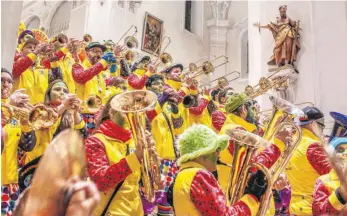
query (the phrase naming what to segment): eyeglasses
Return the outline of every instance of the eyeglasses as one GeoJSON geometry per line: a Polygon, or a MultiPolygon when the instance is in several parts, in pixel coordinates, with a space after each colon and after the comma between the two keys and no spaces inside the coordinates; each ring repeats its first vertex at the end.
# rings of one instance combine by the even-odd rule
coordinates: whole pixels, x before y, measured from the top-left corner
{"type": "Polygon", "coordinates": [[[316,122],[323,130],[325,127],[325,125],[324,124],[317,121],[316,122]]]}

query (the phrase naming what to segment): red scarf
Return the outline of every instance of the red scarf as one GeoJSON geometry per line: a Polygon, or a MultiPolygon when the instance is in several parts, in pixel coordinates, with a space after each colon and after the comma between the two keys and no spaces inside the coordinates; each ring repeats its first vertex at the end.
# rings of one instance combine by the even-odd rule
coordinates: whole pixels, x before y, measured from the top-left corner
{"type": "Polygon", "coordinates": [[[119,126],[112,121],[110,120],[105,120],[95,132],[96,133],[101,133],[109,137],[117,139],[123,141],[121,142],[126,142],[132,138],[132,132],[131,130],[127,130],[119,126]]]}

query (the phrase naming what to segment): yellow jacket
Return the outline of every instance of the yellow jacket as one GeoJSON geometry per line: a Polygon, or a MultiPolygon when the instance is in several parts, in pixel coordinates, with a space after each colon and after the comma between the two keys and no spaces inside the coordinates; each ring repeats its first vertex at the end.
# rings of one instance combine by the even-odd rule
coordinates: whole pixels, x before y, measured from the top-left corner
{"type": "Polygon", "coordinates": [[[72,67],[75,62],[70,53],[66,53],[58,62],[62,72],[63,80],[67,85],[69,90],[69,92],[74,94],[76,91],[75,81],[74,80],[72,76],[72,67]]]}
{"type": "MultiPolygon", "coordinates": [[[[61,122],[61,118],[59,116],[59,118],[51,127],[37,130],[35,132],[37,142],[33,150],[29,152],[28,152],[23,156],[24,164],[27,164],[33,160],[41,156],[42,156],[49,144],[53,139],[55,132],[56,134],[57,129],[61,122]]],[[[75,130],[83,129],[85,125],[85,123],[83,119],[82,120],[79,124],[73,126],[75,130]]]]}
{"type": "Polygon", "coordinates": [[[161,107],[158,102],[154,110],[147,112],[148,117],[151,122],[151,128],[153,136],[156,146],[156,150],[158,154],[161,159],[173,160],[177,160],[175,152],[174,143],[175,132],[173,123],[172,118],[176,119],[180,118],[180,113],[174,114],[171,110],[168,104],[166,103],[161,107]]]}
{"type": "Polygon", "coordinates": [[[102,73],[107,67],[107,62],[103,59],[94,65],[92,65],[88,59],[85,59],[82,64],[83,70],[79,65],[75,65],[73,69],[73,76],[76,83],[76,93],[78,98],[84,102],[82,106],[83,108],[82,113],[90,114],[94,114],[89,111],[86,104],[87,98],[90,96],[95,95],[99,96],[102,100],[102,104],[106,103],[104,100],[106,85],[103,75],[102,77],[102,73]],[[86,79],[86,77],[93,77],[90,79],[86,79]]]}
{"type": "Polygon", "coordinates": [[[191,161],[182,164],[179,172],[176,177],[173,187],[173,207],[176,215],[182,216],[217,215],[241,215],[245,216],[256,215],[259,207],[259,202],[250,195],[245,195],[236,203],[232,206],[228,207],[226,202],[225,195],[222,191],[213,175],[199,164],[191,161]]]}
{"type": "Polygon", "coordinates": [[[302,139],[290,160],[286,168],[285,167],[285,172],[291,185],[292,195],[290,206],[290,213],[297,215],[312,215],[312,195],[316,179],[322,174],[327,174],[330,170],[329,162],[326,157],[323,149],[320,145],[319,138],[310,131],[304,128],[302,130],[302,139]]]}
{"type": "MultiPolygon", "coordinates": [[[[116,186],[107,187],[104,182],[107,181],[107,184],[112,185],[109,182],[117,181],[116,185],[123,181],[122,185],[117,192],[107,210],[106,215],[121,216],[143,215],[143,211],[141,199],[139,192],[139,182],[141,177],[140,164],[135,154],[131,153],[127,155],[127,152],[133,151],[135,147],[133,138],[131,138],[124,142],[118,139],[108,136],[97,130],[95,134],[90,137],[86,140],[86,150],[90,177],[97,185],[101,193],[101,200],[94,212],[94,215],[99,216],[104,210],[114,191],[116,186]],[[117,172],[117,177],[111,173],[117,172]],[[123,178],[124,180],[118,180],[114,178],[123,178]],[[105,176],[108,173],[113,176],[105,176]]],[[[107,126],[113,127],[111,122],[111,126],[108,125],[103,129],[107,131],[113,130],[107,126]]],[[[112,131],[106,133],[113,133],[112,131]]]]}
{"type": "Polygon", "coordinates": [[[3,185],[15,183],[18,183],[18,175],[17,154],[18,146],[21,136],[21,128],[19,122],[15,121],[17,122],[15,123],[6,124],[3,128],[5,134],[6,132],[6,138],[8,138],[4,140],[4,148],[1,157],[1,184],[3,185]]]}

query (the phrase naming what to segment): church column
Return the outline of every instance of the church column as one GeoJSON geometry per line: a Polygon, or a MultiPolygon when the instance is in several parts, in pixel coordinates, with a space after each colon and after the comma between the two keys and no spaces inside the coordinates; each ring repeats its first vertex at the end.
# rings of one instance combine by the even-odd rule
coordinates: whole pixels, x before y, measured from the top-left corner
{"type": "Polygon", "coordinates": [[[18,37],[17,33],[20,21],[22,8],[23,4],[23,1],[2,1],[1,5],[2,9],[1,18],[1,54],[2,52],[1,59],[1,66],[6,68],[12,71],[13,62],[17,41],[17,37],[18,37]]]}
{"type": "MultiPolygon", "coordinates": [[[[210,57],[209,55],[210,60],[214,59],[214,55],[218,57],[219,56],[223,55],[227,56],[227,32],[230,27],[230,23],[228,19],[228,13],[230,5],[230,1],[210,1],[210,3],[213,15],[213,18],[207,21],[207,26],[209,31],[209,35],[210,45],[209,49],[210,57]]],[[[216,67],[213,77],[208,77],[207,79],[203,79],[202,82],[204,81],[206,82],[209,80],[225,75],[227,71],[227,64],[224,65],[217,68],[216,67]]],[[[224,59],[219,59],[216,61],[211,63],[215,64],[213,65],[218,65],[224,61],[224,59]]]]}

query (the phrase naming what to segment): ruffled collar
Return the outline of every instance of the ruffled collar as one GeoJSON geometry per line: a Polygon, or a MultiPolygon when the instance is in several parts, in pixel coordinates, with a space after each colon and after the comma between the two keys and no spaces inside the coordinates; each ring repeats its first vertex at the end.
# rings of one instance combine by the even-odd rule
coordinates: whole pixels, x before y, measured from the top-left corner
{"type": "Polygon", "coordinates": [[[100,126],[96,132],[94,133],[101,133],[109,137],[125,142],[129,141],[132,137],[132,131],[130,130],[125,129],[119,126],[110,120],[105,120],[100,126]]]}

